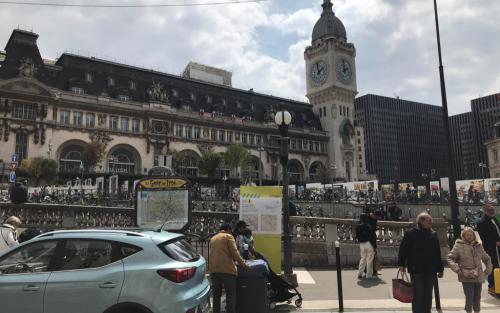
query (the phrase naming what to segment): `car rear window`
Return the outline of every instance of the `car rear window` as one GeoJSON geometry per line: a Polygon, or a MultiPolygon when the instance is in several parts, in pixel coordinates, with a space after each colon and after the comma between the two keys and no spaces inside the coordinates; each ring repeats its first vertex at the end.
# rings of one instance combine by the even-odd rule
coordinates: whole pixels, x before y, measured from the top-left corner
{"type": "Polygon", "coordinates": [[[200,257],[199,255],[189,243],[186,239],[180,238],[160,244],[160,249],[168,256],[174,260],[182,262],[193,262],[197,261],[200,257]]]}

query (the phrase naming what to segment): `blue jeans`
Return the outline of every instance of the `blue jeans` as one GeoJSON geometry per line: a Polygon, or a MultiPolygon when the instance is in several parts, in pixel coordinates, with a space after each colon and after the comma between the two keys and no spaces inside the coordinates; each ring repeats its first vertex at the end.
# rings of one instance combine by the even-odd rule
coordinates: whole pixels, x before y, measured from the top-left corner
{"type": "Polygon", "coordinates": [[[436,274],[414,274],[410,274],[411,280],[413,287],[413,294],[414,298],[412,304],[412,313],[431,313],[432,302],[434,282],[436,274]]]}

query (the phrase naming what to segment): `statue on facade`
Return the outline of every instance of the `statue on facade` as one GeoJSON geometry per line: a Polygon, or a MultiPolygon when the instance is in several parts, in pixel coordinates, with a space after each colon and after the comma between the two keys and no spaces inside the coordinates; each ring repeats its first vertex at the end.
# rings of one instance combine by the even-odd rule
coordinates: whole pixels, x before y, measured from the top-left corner
{"type": "Polygon", "coordinates": [[[19,61],[19,65],[17,69],[18,71],[18,76],[23,77],[34,77],[37,71],[37,69],[32,59],[28,58],[23,58],[19,61]]]}
{"type": "Polygon", "coordinates": [[[147,90],[147,94],[150,101],[164,102],[168,102],[169,100],[168,96],[163,86],[159,83],[153,81],[153,83],[151,87],[147,90]]]}

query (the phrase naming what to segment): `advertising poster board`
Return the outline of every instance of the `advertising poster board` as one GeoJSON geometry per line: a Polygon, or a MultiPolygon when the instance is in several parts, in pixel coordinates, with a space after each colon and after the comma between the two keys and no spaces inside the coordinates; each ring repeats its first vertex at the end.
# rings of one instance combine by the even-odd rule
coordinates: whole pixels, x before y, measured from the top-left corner
{"type": "Polygon", "coordinates": [[[253,234],[255,249],[266,257],[269,261],[271,267],[276,273],[281,273],[281,247],[282,225],[282,187],[278,186],[241,186],[240,191],[240,220],[243,220],[249,224],[253,234]]]}
{"type": "Polygon", "coordinates": [[[470,190],[474,190],[474,193],[484,194],[484,184],[483,180],[462,180],[460,181],[456,181],[457,193],[457,197],[460,202],[464,201],[469,200],[469,196],[468,195],[470,190]]]}
{"type": "Polygon", "coordinates": [[[418,187],[417,185],[418,198],[420,198],[426,195],[427,191],[426,186],[423,186],[419,185],[418,187]]]}
{"type": "Polygon", "coordinates": [[[442,191],[445,192],[449,192],[450,190],[449,185],[449,181],[448,177],[443,177],[445,178],[440,178],[440,186],[442,191]]]}
{"type": "Polygon", "coordinates": [[[392,184],[383,184],[385,185],[381,185],[381,189],[384,201],[392,201],[394,198],[394,185],[392,184]]]}
{"type": "Polygon", "coordinates": [[[144,228],[156,228],[160,226],[164,229],[170,231],[181,231],[185,229],[189,226],[191,209],[190,208],[190,199],[189,192],[191,187],[188,180],[181,178],[149,178],[140,180],[136,187],[135,193],[136,197],[135,205],[137,213],[137,226],[144,228]]]}
{"type": "Polygon", "coordinates": [[[440,196],[440,182],[438,181],[431,181],[429,184],[430,191],[432,196],[440,196]]]}
{"type": "Polygon", "coordinates": [[[403,192],[401,191],[406,191],[407,188],[411,188],[414,187],[414,184],[410,182],[406,183],[398,183],[398,191],[403,192]]]}
{"type": "Polygon", "coordinates": [[[499,203],[498,201],[500,197],[500,178],[491,178],[493,179],[488,179],[484,180],[484,188],[488,198],[487,199],[489,203],[499,203]]]}

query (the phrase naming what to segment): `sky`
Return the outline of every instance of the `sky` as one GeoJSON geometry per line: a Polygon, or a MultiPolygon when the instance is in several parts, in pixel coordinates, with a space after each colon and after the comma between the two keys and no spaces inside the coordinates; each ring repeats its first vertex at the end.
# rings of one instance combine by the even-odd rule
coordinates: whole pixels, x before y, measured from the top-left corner
{"type": "MultiPolygon", "coordinates": [[[[88,56],[94,56],[178,75],[192,61],[226,69],[233,73],[233,86],[282,97],[306,101],[304,50],[310,44],[313,26],[320,17],[322,0],[272,0],[267,2],[181,7],[109,9],[97,8],[29,6],[0,4],[0,49],[4,48],[13,29],[19,27],[39,34],[38,45],[43,58],[55,59],[66,51],[88,56]]],[[[441,106],[437,48],[432,0],[333,0],[335,13],[346,26],[348,41],[356,46],[356,59],[358,95],[375,94],[432,104],[441,106]]],[[[500,92],[500,40],[496,39],[500,31],[500,0],[438,0],[443,58],[450,115],[470,111],[470,99],[500,92]]],[[[64,3],[135,4],[173,4],[223,2],[230,0],[106,0],[96,1],[74,0],[38,0],[37,2],[64,3]]]]}

